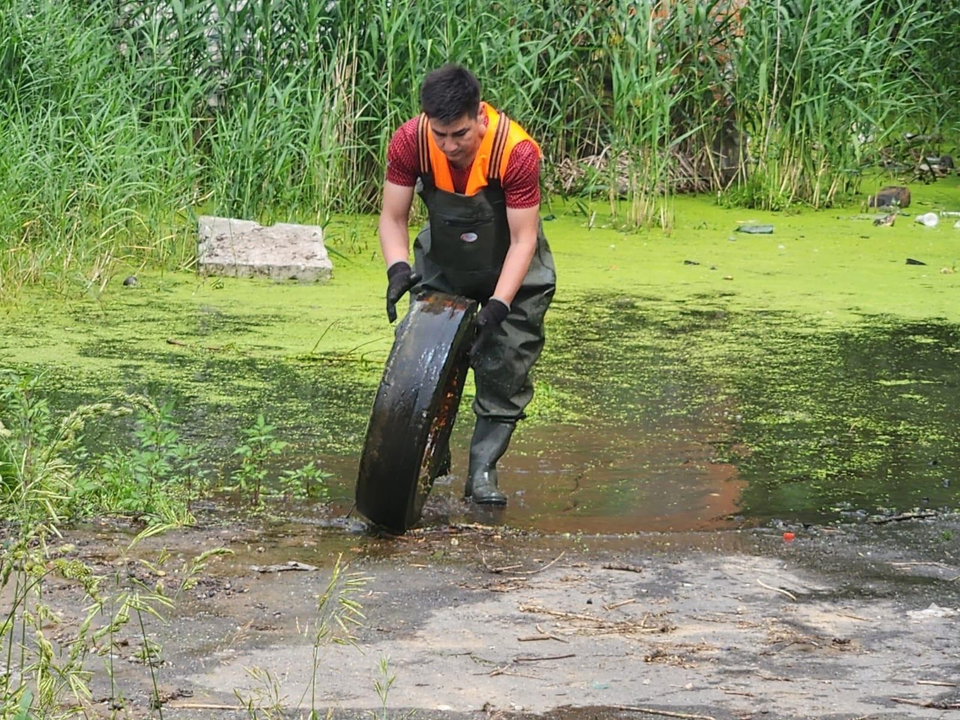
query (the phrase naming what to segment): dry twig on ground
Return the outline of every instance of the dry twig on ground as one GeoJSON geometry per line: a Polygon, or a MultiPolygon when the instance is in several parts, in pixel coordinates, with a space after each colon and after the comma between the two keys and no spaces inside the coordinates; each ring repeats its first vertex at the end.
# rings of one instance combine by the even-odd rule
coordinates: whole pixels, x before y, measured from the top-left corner
{"type": "Polygon", "coordinates": [[[944,710],[951,710],[960,709],[960,702],[938,701],[934,700],[928,701],[922,701],[905,698],[891,697],[890,699],[892,702],[911,705],[919,707],[944,710]]]}
{"type": "Polygon", "coordinates": [[[784,589],[771,586],[758,579],[757,582],[760,586],[784,595],[794,601],[797,601],[797,597],[788,591],[784,590],[784,589]]]}
{"type": "Polygon", "coordinates": [[[567,622],[573,627],[564,634],[581,634],[588,635],[611,634],[625,635],[659,633],[669,632],[673,627],[666,625],[648,626],[651,615],[647,613],[639,620],[610,620],[592,615],[553,610],[541,606],[529,605],[521,605],[519,609],[524,612],[551,616],[567,622]]]}
{"type": "Polygon", "coordinates": [[[624,563],[606,563],[602,565],[602,569],[631,572],[639,573],[643,573],[643,568],[640,566],[624,563]]]}
{"type": "Polygon", "coordinates": [[[628,712],[635,712],[674,718],[680,718],[684,720],[716,720],[715,717],[696,714],[691,714],[637,706],[615,705],[609,706],[611,709],[628,712]]]}
{"type": "Polygon", "coordinates": [[[499,567],[491,567],[487,561],[482,551],[478,545],[477,549],[484,567],[490,572],[494,574],[506,574],[520,576],[530,576],[542,572],[555,564],[564,557],[566,551],[562,551],[558,556],[548,563],[534,570],[524,571],[516,570],[524,565],[520,564],[516,564],[499,567]]]}

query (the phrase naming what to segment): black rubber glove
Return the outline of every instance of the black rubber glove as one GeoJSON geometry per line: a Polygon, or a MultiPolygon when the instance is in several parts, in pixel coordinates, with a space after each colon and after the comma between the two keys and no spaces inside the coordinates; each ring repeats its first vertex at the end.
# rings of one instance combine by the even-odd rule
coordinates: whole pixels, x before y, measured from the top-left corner
{"type": "Polygon", "coordinates": [[[480,350],[491,334],[509,315],[510,309],[507,304],[496,298],[490,298],[477,315],[476,324],[478,333],[468,353],[472,365],[475,366],[480,350]]]}
{"type": "Polygon", "coordinates": [[[413,272],[410,266],[407,262],[400,261],[391,265],[387,271],[388,283],[386,294],[386,309],[389,322],[393,323],[397,319],[396,304],[401,297],[420,281],[421,275],[413,272]]]}

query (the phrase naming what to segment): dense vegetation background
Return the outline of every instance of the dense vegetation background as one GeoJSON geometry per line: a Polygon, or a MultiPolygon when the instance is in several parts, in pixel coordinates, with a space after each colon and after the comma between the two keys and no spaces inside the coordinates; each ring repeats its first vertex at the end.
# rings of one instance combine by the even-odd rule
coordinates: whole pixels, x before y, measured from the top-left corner
{"type": "Polygon", "coordinates": [[[0,296],[25,283],[82,269],[96,283],[118,257],[162,263],[190,263],[195,210],[251,218],[324,222],[330,213],[371,211],[376,207],[386,143],[396,126],[417,112],[417,90],[424,72],[450,60],[475,69],[490,101],[521,121],[542,143],[548,162],[545,181],[554,192],[605,197],[629,224],[670,224],[670,193],[689,189],[719,191],[722,202],[777,209],[797,202],[826,207],[857,187],[862,171],[896,149],[905,132],[950,136],[960,77],[960,6],[945,0],[719,0],[693,1],[454,0],[0,0],[0,239],[7,251],[0,256],[0,296]]]}

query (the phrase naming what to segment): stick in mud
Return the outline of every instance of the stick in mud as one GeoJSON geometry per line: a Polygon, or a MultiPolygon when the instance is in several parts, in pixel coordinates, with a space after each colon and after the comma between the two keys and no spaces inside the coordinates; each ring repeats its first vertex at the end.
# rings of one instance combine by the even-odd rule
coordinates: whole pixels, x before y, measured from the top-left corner
{"type": "Polygon", "coordinates": [[[566,659],[576,657],[576,655],[571,653],[571,654],[558,655],[554,656],[542,656],[520,657],[514,659],[513,663],[530,662],[535,662],[566,659]]]}
{"type": "Polygon", "coordinates": [[[615,705],[609,707],[612,709],[627,712],[635,712],[674,718],[680,718],[684,720],[716,720],[713,716],[709,716],[662,710],[637,706],[615,705]]]}
{"type": "Polygon", "coordinates": [[[794,601],[797,601],[797,597],[791,593],[781,588],[774,587],[767,584],[758,579],[757,582],[759,585],[765,588],[779,593],[784,595],[794,601]]]}
{"type": "Polygon", "coordinates": [[[550,562],[537,569],[530,571],[520,571],[515,569],[523,566],[521,564],[517,564],[495,568],[489,565],[482,551],[477,545],[477,550],[484,566],[488,571],[494,574],[500,574],[504,573],[512,575],[523,576],[530,576],[541,572],[552,566],[565,556],[566,551],[562,551],[559,555],[550,562]]]}
{"type": "Polygon", "coordinates": [[[624,563],[607,563],[602,565],[602,569],[624,571],[639,573],[643,573],[643,567],[624,563]]]}
{"type": "Polygon", "coordinates": [[[936,517],[936,512],[923,511],[921,512],[908,512],[893,516],[873,518],[868,521],[873,524],[885,524],[891,522],[896,522],[914,519],[924,519],[936,517]]]}
{"type": "Polygon", "coordinates": [[[944,710],[951,710],[960,709],[960,703],[956,703],[941,701],[921,701],[904,698],[894,697],[889,698],[892,702],[911,705],[919,707],[944,710]]]}
{"type": "Polygon", "coordinates": [[[605,610],[610,611],[637,602],[636,598],[631,598],[626,600],[615,603],[607,604],[603,606],[605,610]]]}
{"type": "Polygon", "coordinates": [[[924,680],[918,680],[916,684],[922,685],[926,685],[946,687],[957,687],[957,683],[951,682],[942,681],[924,680]]]}

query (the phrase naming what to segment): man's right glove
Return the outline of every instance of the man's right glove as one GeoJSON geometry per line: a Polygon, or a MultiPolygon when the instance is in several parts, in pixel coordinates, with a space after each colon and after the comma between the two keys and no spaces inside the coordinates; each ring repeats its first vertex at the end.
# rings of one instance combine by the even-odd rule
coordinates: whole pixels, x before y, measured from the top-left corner
{"type": "Polygon", "coordinates": [[[393,264],[387,269],[388,285],[386,293],[386,309],[389,322],[393,323],[397,319],[396,304],[400,298],[420,281],[421,275],[413,272],[408,262],[401,261],[393,264]]]}
{"type": "Polygon", "coordinates": [[[500,326],[510,313],[510,306],[497,298],[491,297],[479,312],[476,319],[477,335],[468,352],[471,366],[476,368],[479,360],[479,355],[483,346],[496,329],[500,326]]]}

